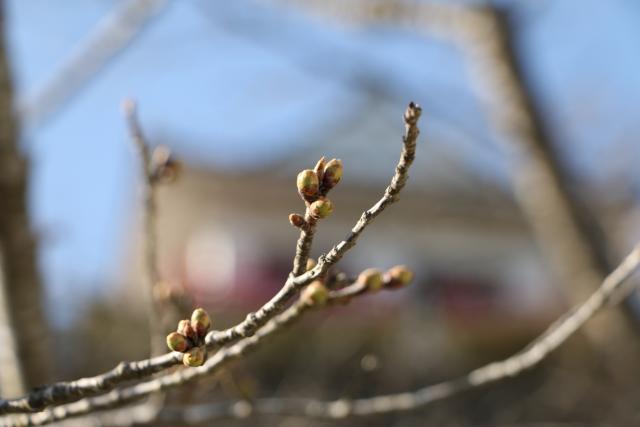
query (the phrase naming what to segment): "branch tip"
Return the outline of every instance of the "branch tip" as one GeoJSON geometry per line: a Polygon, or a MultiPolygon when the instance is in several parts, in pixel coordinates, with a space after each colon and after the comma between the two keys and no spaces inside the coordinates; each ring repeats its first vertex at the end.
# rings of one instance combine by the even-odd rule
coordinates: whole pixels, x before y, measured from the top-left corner
{"type": "Polygon", "coordinates": [[[422,108],[417,104],[412,101],[409,104],[403,116],[404,120],[407,124],[412,126],[416,125],[420,117],[422,112],[422,108]]]}

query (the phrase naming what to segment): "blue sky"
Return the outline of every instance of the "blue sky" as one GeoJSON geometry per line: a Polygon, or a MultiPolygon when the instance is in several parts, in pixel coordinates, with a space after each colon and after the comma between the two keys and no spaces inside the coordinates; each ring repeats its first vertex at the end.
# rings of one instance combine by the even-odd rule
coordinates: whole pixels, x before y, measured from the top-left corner
{"type": "MultiPolygon", "coordinates": [[[[58,307],[68,291],[80,297],[104,291],[104,286],[116,279],[121,267],[120,251],[127,243],[124,233],[133,220],[136,198],[135,155],[128,142],[120,109],[122,99],[131,96],[139,101],[142,122],[151,140],[169,135],[173,150],[192,163],[220,168],[250,168],[265,164],[310,141],[304,136],[330,126],[364,101],[363,86],[381,86],[384,96],[401,105],[411,98],[421,102],[434,121],[470,132],[479,146],[444,146],[477,173],[502,183],[506,164],[496,148],[471,87],[461,56],[448,44],[408,29],[385,26],[358,28],[342,26],[292,10],[268,6],[267,2],[211,2],[203,0],[169,1],[133,41],[41,122],[25,122],[24,147],[32,162],[31,204],[36,228],[42,239],[42,268],[52,302],[58,307]]],[[[616,176],[639,185],[634,159],[640,158],[640,144],[636,140],[640,124],[640,43],[640,5],[631,1],[561,0],[524,3],[518,19],[527,65],[555,137],[578,178],[601,182],[616,176]]],[[[92,30],[119,2],[103,0],[9,0],[9,39],[16,82],[21,102],[38,92],[92,30]]]]}

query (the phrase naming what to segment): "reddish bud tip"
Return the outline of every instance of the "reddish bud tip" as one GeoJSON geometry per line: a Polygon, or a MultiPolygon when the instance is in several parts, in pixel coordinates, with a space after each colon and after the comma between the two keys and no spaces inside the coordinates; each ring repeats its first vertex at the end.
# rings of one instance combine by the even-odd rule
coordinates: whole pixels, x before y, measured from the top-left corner
{"type": "Polygon", "coordinates": [[[323,187],[325,191],[330,189],[334,187],[341,180],[343,172],[343,168],[341,160],[337,159],[333,159],[327,163],[324,169],[324,174],[322,182],[323,187]]]}
{"type": "Polygon", "coordinates": [[[178,325],[177,332],[188,338],[193,342],[197,342],[198,336],[195,330],[192,326],[190,320],[186,319],[180,321],[178,325]]]}
{"type": "Polygon", "coordinates": [[[321,157],[314,168],[314,172],[315,172],[318,178],[319,183],[323,182],[325,163],[325,157],[321,157]]]}
{"type": "Polygon", "coordinates": [[[305,226],[306,222],[303,216],[295,213],[293,213],[289,215],[289,221],[294,227],[301,228],[305,226]]]}

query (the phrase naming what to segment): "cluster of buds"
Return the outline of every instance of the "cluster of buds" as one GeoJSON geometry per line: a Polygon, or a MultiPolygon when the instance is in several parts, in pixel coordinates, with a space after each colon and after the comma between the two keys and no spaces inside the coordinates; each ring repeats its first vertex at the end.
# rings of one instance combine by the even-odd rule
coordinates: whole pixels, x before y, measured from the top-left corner
{"type": "Polygon", "coordinates": [[[211,327],[211,319],[207,312],[202,308],[198,308],[193,311],[190,319],[181,320],[178,325],[177,331],[169,334],[166,339],[168,347],[173,351],[183,353],[183,365],[190,367],[195,367],[200,366],[206,361],[206,355],[205,338],[211,327]]]}
{"type": "MultiPolygon", "coordinates": [[[[316,220],[328,217],[333,212],[333,205],[326,195],[329,191],[338,184],[342,177],[342,162],[338,159],[333,159],[327,162],[324,157],[319,160],[314,168],[301,171],[298,175],[296,180],[298,192],[307,205],[307,214],[311,219],[316,220]]],[[[306,225],[307,220],[304,216],[297,214],[291,214],[289,217],[291,224],[298,228],[302,228],[306,225]]]]}
{"type": "Polygon", "coordinates": [[[388,289],[396,289],[401,288],[407,285],[413,280],[414,274],[409,268],[403,265],[399,265],[393,267],[384,273],[380,270],[375,268],[370,268],[365,270],[360,273],[356,280],[356,282],[360,284],[369,291],[374,292],[378,291],[383,288],[388,289]]]}
{"type": "Polygon", "coordinates": [[[177,160],[175,158],[167,146],[158,146],[152,152],[149,166],[150,170],[148,171],[150,179],[155,183],[168,184],[175,182],[179,175],[182,169],[181,163],[177,160]]]}

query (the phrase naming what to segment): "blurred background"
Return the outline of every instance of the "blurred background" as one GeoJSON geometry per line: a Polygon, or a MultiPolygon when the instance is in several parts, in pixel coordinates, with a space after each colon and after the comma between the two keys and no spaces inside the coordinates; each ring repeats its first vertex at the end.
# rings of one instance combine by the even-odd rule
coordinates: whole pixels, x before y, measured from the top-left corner
{"type": "MultiPolygon", "coordinates": [[[[235,2],[150,0],[3,1],[5,42],[14,88],[13,103],[19,125],[19,154],[28,159],[26,208],[36,242],[32,252],[39,273],[22,289],[42,300],[39,334],[48,337],[49,366],[33,368],[21,388],[99,373],[121,361],[148,357],[148,292],[143,283],[141,170],[120,106],[126,97],[137,100],[141,125],[151,146],[166,145],[184,166],[177,182],[158,188],[158,259],[165,297],[184,318],[196,304],[207,308],[220,328],[236,323],[277,291],[289,273],[297,236],[286,215],[304,210],[293,182],[298,171],[312,167],[321,156],[341,158],[345,169],[342,183],[331,193],[335,214],[321,223],[312,254],[317,257],[346,235],[361,213],[379,198],[394,170],[401,146],[402,114],[410,100],[424,108],[417,158],[401,201],[382,214],[337,269],[353,276],[365,268],[406,264],[416,272],[416,283],[403,291],[379,293],[314,315],[194,391],[169,396],[178,403],[257,398],[262,396],[355,397],[395,392],[449,378],[518,350],[570,306],[591,293],[640,236],[639,122],[640,76],[640,4],[633,0],[507,0],[494,2],[394,0],[252,0],[235,2]]],[[[640,308],[635,295],[600,317],[539,368],[520,377],[465,394],[419,411],[367,420],[348,420],[345,425],[543,426],[624,425],[640,420],[640,308]]],[[[3,280],[5,321],[25,311],[10,280],[3,280]]],[[[305,419],[268,417],[246,421],[247,425],[321,425],[305,419]]],[[[41,364],[41,351],[18,339],[15,351],[28,364],[41,364]]],[[[14,390],[6,374],[0,389],[7,396],[14,390]]],[[[8,321],[0,329],[8,335],[17,329],[8,321]]],[[[5,246],[4,265],[14,262],[5,246]]]]}

